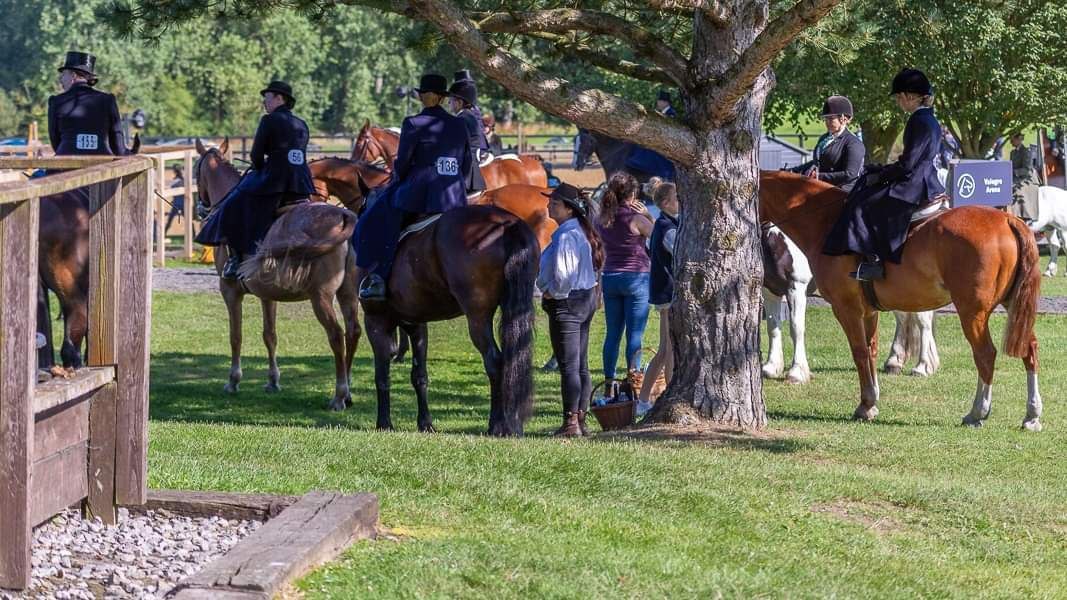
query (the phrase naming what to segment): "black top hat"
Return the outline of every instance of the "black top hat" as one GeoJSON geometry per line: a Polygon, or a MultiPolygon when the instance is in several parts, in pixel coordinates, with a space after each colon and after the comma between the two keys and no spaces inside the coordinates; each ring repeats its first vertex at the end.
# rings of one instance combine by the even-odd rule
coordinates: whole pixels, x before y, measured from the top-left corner
{"type": "Polygon", "coordinates": [[[448,90],[449,95],[462,99],[466,103],[472,105],[477,104],[477,89],[475,83],[471,80],[460,80],[453,83],[448,90]]]}
{"type": "Polygon", "coordinates": [[[454,71],[454,82],[467,81],[474,81],[468,69],[462,69],[464,70],[454,71]]]}
{"type": "Polygon", "coordinates": [[[890,95],[894,95],[898,93],[907,92],[923,95],[933,95],[933,88],[926,75],[921,71],[916,69],[904,68],[893,79],[890,95]]]}
{"type": "Polygon", "coordinates": [[[853,116],[853,107],[848,97],[835,95],[828,98],[824,103],[821,116],[823,117],[835,115],[844,115],[850,118],[853,116]]]}
{"type": "Polygon", "coordinates": [[[270,92],[284,96],[288,100],[287,104],[291,107],[295,104],[296,99],[293,95],[292,89],[290,85],[282,81],[276,80],[270,82],[266,88],[259,91],[260,95],[270,92]]]}
{"type": "Polygon", "coordinates": [[[657,100],[661,100],[668,103],[672,103],[672,99],[671,95],[669,91],[664,89],[660,89],[658,93],[657,100]]]}
{"type": "Polygon", "coordinates": [[[57,71],[61,71],[69,69],[81,72],[90,76],[95,77],[95,67],[96,57],[88,53],[74,51],[66,52],[65,62],[57,71]]]}
{"type": "Polygon", "coordinates": [[[444,96],[448,95],[447,86],[448,86],[446,78],[441,75],[433,73],[421,75],[419,85],[414,89],[419,93],[435,93],[444,96]]]}
{"type": "Polygon", "coordinates": [[[560,200],[576,211],[582,216],[586,216],[588,212],[588,203],[582,192],[578,187],[565,183],[560,183],[551,193],[541,193],[550,198],[555,198],[560,200]]]}

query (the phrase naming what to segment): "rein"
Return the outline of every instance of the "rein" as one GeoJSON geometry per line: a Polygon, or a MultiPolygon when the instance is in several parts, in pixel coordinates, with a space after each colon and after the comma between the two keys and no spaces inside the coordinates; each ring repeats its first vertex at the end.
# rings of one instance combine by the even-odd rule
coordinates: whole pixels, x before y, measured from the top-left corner
{"type": "Polygon", "coordinates": [[[380,166],[383,170],[390,171],[387,162],[385,149],[382,143],[368,131],[365,136],[361,136],[360,140],[356,147],[356,152],[361,160],[368,150],[373,150],[378,156],[372,161],[364,161],[369,164],[380,166]]]}

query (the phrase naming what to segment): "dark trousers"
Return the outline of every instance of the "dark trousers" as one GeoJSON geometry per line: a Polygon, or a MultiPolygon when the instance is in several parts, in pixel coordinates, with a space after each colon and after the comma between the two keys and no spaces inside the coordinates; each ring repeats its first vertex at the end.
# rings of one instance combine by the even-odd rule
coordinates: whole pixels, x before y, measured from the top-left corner
{"type": "Polygon", "coordinates": [[[822,253],[833,256],[854,253],[864,255],[875,255],[884,260],[899,263],[910,225],[911,216],[918,206],[889,197],[889,185],[883,184],[869,187],[858,186],[851,192],[841,215],[828,235],[822,253]]]}
{"type": "Polygon", "coordinates": [[[597,287],[590,290],[571,291],[568,298],[559,300],[546,298],[542,300],[542,306],[549,318],[549,331],[552,348],[559,364],[564,412],[588,411],[592,388],[590,372],[588,366],[588,343],[590,326],[597,304],[595,295],[597,287]]]}
{"type": "Polygon", "coordinates": [[[360,218],[353,234],[357,265],[361,268],[368,269],[388,281],[402,230],[417,218],[417,214],[408,212],[394,206],[389,195],[382,192],[364,212],[360,218]]]}

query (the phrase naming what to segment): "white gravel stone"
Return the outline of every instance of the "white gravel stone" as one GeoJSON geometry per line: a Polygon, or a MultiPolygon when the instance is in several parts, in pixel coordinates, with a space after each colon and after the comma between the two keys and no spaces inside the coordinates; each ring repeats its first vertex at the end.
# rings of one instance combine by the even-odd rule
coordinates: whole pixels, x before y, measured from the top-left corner
{"type": "Polygon", "coordinates": [[[108,528],[99,519],[83,520],[77,511],[66,511],[34,531],[31,588],[19,594],[0,590],[0,600],[54,599],[58,600],[133,599],[151,600],[164,597],[181,579],[200,570],[205,564],[222,555],[262,523],[254,521],[227,520],[216,517],[195,519],[180,517],[164,511],[150,512],[145,515],[130,515],[126,509],[120,509],[120,524],[108,528]]]}

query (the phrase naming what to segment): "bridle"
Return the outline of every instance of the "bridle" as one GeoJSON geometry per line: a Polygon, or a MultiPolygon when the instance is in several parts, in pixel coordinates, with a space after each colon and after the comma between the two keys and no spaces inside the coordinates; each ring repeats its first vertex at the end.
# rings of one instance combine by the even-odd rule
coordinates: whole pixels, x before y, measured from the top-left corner
{"type": "Polygon", "coordinates": [[[377,157],[374,161],[366,161],[370,164],[380,167],[390,172],[390,165],[387,165],[387,153],[382,143],[368,130],[359,138],[356,148],[356,156],[361,159],[367,154],[368,150],[375,153],[377,157]]]}

